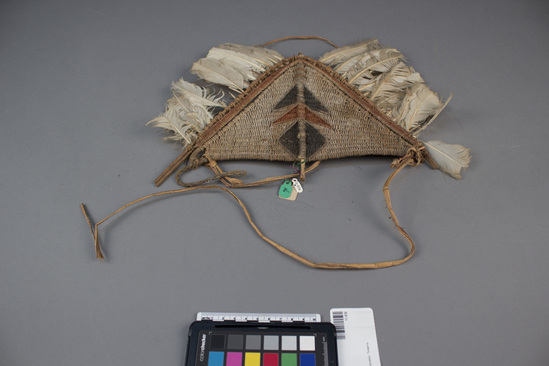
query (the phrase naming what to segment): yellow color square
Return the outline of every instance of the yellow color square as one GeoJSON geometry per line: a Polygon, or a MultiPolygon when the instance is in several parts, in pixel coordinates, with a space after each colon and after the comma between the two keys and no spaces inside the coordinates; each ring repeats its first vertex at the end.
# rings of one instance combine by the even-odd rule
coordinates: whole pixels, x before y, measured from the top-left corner
{"type": "Polygon", "coordinates": [[[244,366],[260,366],[260,353],[254,353],[248,352],[246,353],[245,354],[245,361],[244,366]]]}

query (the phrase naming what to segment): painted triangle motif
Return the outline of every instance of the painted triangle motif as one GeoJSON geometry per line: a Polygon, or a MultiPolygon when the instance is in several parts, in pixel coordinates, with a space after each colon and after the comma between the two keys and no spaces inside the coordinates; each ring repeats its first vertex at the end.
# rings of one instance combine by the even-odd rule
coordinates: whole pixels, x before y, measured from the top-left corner
{"type": "MultiPolygon", "coordinates": [[[[292,155],[296,157],[296,161],[299,154],[299,128],[298,123],[296,123],[284,133],[279,140],[279,141],[292,155]]],[[[306,156],[313,156],[315,152],[323,146],[326,141],[324,137],[319,131],[309,124],[307,124],[305,130],[307,143],[306,146],[306,156]]]]}
{"type": "MultiPolygon", "coordinates": [[[[304,104],[311,109],[317,111],[328,112],[326,108],[322,104],[312,93],[308,88],[304,87],[303,92],[304,104]]],[[[298,104],[298,99],[299,89],[296,84],[273,109],[280,109],[294,104],[298,104]]]]}

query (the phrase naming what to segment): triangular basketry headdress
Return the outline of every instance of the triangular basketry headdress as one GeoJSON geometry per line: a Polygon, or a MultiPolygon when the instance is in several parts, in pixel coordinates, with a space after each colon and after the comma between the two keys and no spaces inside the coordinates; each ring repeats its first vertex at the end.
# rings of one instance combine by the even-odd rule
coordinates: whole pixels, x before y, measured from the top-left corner
{"type": "MultiPolygon", "coordinates": [[[[297,176],[304,180],[306,172],[317,166],[320,161],[337,158],[374,155],[391,156],[398,158],[393,163],[395,169],[385,184],[384,193],[391,216],[398,230],[410,243],[409,255],[400,260],[377,263],[313,263],[263,236],[254,224],[240,200],[228,190],[241,204],[254,228],[262,238],[283,252],[308,265],[319,268],[380,268],[402,263],[412,256],[415,248],[412,240],[399,224],[391,207],[389,184],[395,174],[408,165],[417,165],[424,161],[459,180],[462,167],[467,167],[470,159],[469,150],[459,145],[452,145],[437,141],[421,142],[417,135],[435,119],[447,103],[427,87],[419,74],[405,62],[401,53],[395,49],[384,47],[376,40],[368,40],[330,51],[317,60],[301,55],[285,58],[276,51],[260,46],[225,44],[212,48],[207,56],[194,64],[191,71],[207,82],[231,89],[230,94],[238,94],[229,105],[224,104],[222,91],[214,92],[181,79],[172,85],[173,97],[168,101],[166,112],[149,123],[168,131],[167,139],[181,144],[184,152],[154,181],[158,186],[182,164],[187,165],[176,174],[179,184],[198,189],[216,188],[226,190],[218,186],[199,186],[204,182],[219,178],[228,187],[243,187],[268,183],[297,176]],[[237,172],[224,172],[218,165],[219,161],[248,159],[293,162],[300,166],[299,173],[265,179],[257,182],[245,183],[235,177],[237,172]],[[201,165],[209,167],[215,174],[214,178],[190,184],[181,182],[180,175],[201,165]]],[[[96,227],[94,233],[97,252],[100,257],[96,227]]]]}

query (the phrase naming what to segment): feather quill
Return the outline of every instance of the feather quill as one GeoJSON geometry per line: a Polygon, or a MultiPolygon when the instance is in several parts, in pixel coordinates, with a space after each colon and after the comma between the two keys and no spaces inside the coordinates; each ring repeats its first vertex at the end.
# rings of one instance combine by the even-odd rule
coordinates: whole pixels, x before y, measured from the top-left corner
{"type": "Polygon", "coordinates": [[[423,142],[429,153],[435,162],[439,165],[439,169],[449,175],[456,179],[462,179],[460,174],[461,170],[468,167],[471,159],[470,153],[470,149],[464,147],[456,144],[449,144],[435,140],[436,141],[423,142]]]}
{"type": "Polygon", "coordinates": [[[231,62],[224,59],[219,60],[207,58],[202,58],[193,64],[191,71],[202,79],[212,83],[226,86],[235,91],[240,93],[249,86],[248,79],[250,75],[242,72],[232,67],[231,62]]]}
{"type": "Polygon", "coordinates": [[[380,43],[377,39],[368,39],[368,40],[359,42],[349,45],[341,47],[326,53],[319,59],[319,61],[329,66],[336,65],[346,61],[351,58],[369,51],[381,48],[382,47],[380,43]]]}

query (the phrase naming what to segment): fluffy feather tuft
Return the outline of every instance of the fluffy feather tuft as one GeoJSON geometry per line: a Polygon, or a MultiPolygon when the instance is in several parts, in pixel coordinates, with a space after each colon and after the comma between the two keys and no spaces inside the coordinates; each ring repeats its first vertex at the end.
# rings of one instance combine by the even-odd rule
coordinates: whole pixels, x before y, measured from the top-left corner
{"type": "Polygon", "coordinates": [[[207,89],[186,81],[184,79],[180,79],[179,81],[172,83],[172,87],[171,89],[174,95],[182,96],[188,99],[192,102],[205,106],[210,107],[225,107],[225,104],[222,100],[224,95],[221,93],[217,95],[211,94],[207,89]]]}
{"type": "Polygon", "coordinates": [[[438,165],[440,170],[456,179],[462,179],[460,174],[461,170],[468,167],[471,159],[470,153],[470,149],[464,147],[456,144],[449,144],[435,140],[436,141],[422,142],[433,159],[438,165]]]}
{"type": "Polygon", "coordinates": [[[180,143],[184,146],[193,142],[196,137],[206,126],[213,118],[211,111],[214,108],[219,107],[223,108],[227,106],[222,100],[223,96],[212,94],[206,89],[181,79],[172,84],[172,89],[173,97],[167,101],[166,111],[161,115],[150,121],[146,124],[155,127],[162,128],[170,134],[163,139],[170,141],[180,143]]]}

